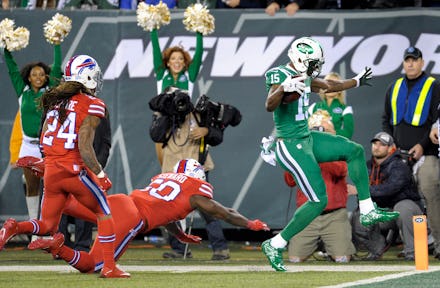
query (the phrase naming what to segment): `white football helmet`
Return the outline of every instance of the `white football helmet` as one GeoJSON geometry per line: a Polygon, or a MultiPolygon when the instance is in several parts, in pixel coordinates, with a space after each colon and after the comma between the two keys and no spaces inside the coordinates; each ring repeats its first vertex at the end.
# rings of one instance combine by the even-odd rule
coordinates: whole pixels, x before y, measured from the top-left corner
{"type": "Polygon", "coordinates": [[[203,166],[197,161],[194,159],[183,159],[185,160],[181,160],[174,166],[173,171],[176,173],[182,173],[188,176],[200,179],[206,181],[206,177],[203,166]]]}
{"type": "Polygon", "coordinates": [[[318,42],[311,38],[307,37],[303,37],[298,39],[297,39],[292,43],[290,48],[288,51],[288,56],[292,62],[296,70],[302,74],[305,73],[312,78],[316,78],[320,74],[322,66],[324,63],[324,58],[323,51],[321,46],[318,42]]]}
{"type": "Polygon", "coordinates": [[[96,93],[100,91],[102,87],[102,75],[101,70],[98,64],[95,59],[87,55],[79,55],[71,57],[66,65],[64,73],[64,77],[65,81],[73,81],[82,83],[86,87],[90,89],[95,89],[96,93]]]}

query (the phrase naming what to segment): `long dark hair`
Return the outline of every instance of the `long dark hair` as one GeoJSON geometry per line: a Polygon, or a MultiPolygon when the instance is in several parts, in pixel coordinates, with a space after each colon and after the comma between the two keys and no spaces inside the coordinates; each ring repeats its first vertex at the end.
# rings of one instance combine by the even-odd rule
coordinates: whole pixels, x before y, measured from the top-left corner
{"type": "Polygon", "coordinates": [[[82,83],[71,81],[67,82],[63,82],[59,85],[50,89],[43,93],[40,99],[40,107],[43,111],[44,115],[49,111],[56,109],[59,111],[59,119],[60,123],[63,123],[67,116],[66,108],[68,104],[71,97],[80,93],[84,93],[90,95],[94,95],[91,90],[85,87],[82,83]]]}

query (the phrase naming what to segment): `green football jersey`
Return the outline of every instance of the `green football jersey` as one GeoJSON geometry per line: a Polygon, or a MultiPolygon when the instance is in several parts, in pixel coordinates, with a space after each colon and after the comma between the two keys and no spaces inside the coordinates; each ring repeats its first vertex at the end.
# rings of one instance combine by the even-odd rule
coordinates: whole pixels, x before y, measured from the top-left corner
{"type": "MultiPolygon", "coordinates": [[[[302,138],[309,135],[310,133],[307,122],[308,114],[309,98],[311,90],[310,86],[311,82],[311,78],[309,77],[305,80],[306,88],[304,94],[297,100],[286,104],[282,103],[277,107],[273,113],[273,115],[277,137],[286,139],[289,138],[302,138]]],[[[275,84],[279,85],[288,77],[298,75],[298,73],[286,65],[281,65],[267,71],[265,74],[267,91],[269,91],[270,87],[275,84]]]]}

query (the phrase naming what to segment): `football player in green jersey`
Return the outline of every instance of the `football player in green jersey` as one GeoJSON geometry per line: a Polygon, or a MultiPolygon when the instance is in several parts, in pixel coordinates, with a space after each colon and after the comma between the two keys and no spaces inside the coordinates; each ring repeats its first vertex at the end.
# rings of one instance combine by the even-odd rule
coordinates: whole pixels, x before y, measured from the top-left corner
{"type": "Polygon", "coordinates": [[[273,112],[276,134],[275,154],[277,162],[284,170],[288,171],[294,176],[295,180],[308,199],[306,203],[296,210],[294,216],[279,234],[263,242],[262,249],[275,271],[286,271],[283,261],[282,252],[290,239],[304,228],[323,211],[327,204],[326,189],[318,163],[342,160],[347,161],[349,174],[358,191],[359,203],[361,214],[361,223],[366,226],[395,219],[399,216],[399,212],[390,212],[376,209],[370,197],[368,175],[365,161],[364,150],[362,146],[343,137],[317,131],[310,131],[307,122],[307,111],[310,93],[323,91],[328,92],[340,91],[365,85],[369,85],[372,73],[370,68],[366,68],[354,78],[337,81],[318,79],[324,59],[322,46],[312,38],[304,37],[294,41],[288,51],[289,63],[268,70],[265,75],[268,94],[265,105],[268,112],[273,112]],[[297,99],[290,97],[293,92],[301,96],[297,99]],[[290,100],[282,99],[288,95],[290,100]]]}

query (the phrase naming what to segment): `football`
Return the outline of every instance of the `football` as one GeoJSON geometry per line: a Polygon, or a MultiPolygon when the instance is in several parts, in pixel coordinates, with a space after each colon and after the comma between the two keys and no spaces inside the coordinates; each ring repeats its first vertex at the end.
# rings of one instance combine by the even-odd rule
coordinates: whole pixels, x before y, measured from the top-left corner
{"type": "Polygon", "coordinates": [[[297,92],[284,92],[284,93],[282,101],[285,104],[298,100],[301,96],[301,94],[297,92]]]}

